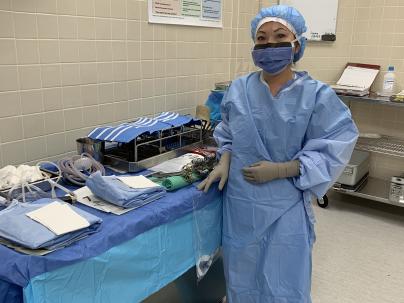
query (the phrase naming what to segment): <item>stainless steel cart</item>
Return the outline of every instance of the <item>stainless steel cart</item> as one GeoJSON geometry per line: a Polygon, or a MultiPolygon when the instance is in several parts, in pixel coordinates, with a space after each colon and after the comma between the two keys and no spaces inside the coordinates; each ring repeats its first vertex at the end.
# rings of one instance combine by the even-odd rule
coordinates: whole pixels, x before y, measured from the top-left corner
{"type": "MultiPolygon", "coordinates": [[[[403,203],[394,202],[389,200],[390,182],[384,180],[369,176],[366,183],[356,191],[347,190],[338,186],[333,186],[332,189],[337,192],[349,195],[376,201],[379,202],[404,207],[403,203]]],[[[385,136],[377,139],[364,138],[360,138],[356,144],[355,149],[384,155],[404,158],[404,140],[397,139],[392,137],[385,136]]],[[[381,104],[387,106],[404,107],[404,103],[397,103],[389,101],[388,98],[373,96],[375,95],[366,97],[340,96],[343,101],[350,107],[352,102],[358,102],[370,104],[381,104]]],[[[322,199],[318,199],[317,202],[320,207],[326,208],[328,205],[328,197],[325,195],[322,199]]]]}

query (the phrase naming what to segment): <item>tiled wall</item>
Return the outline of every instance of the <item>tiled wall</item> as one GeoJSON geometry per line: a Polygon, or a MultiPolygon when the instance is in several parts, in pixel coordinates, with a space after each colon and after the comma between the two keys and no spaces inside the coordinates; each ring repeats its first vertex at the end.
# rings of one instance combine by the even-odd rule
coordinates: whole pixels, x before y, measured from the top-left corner
{"type": "Polygon", "coordinates": [[[333,83],[338,80],[347,62],[357,62],[381,65],[381,71],[373,88],[376,91],[380,89],[383,76],[389,65],[395,65],[398,89],[404,89],[404,1],[400,0],[339,0],[339,6],[337,24],[337,41],[328,43],[322,42],[309,42],[304,57],[298,65],[298,68],[309,70],[314,77],[329,83],[333,83]]]}
{"type": "MultiPolygon", "coordinates": [[[[257,11],[261,1],[265,6],[276,4],[277,0],[224,0],[224,29],[147,24],[147,0],[0,0],[0,166],[35,161],[45,158],[55,159],[75,150],[75,139],[86,134],[97,125],[115,123],[167,110],[193,113],[196,104],[203,103],[215,82],[229,80],[254,69],[251,59],[250,21],[257,11]]],[[[315,78],[330,83],[337,81],[347,61],[379,64],[383,67],[374,87],[375,92],[380,88],[382,76],[390,63],[396,67],[398,89],[404,89],[404,0],[339,0],[337,27],[337,41],[333,43],[319,43],[309,42],[304,57],[297,65],[297,69],[306,70],[315,78]]],[[[404,137],[404,109],[356,104],[351,108],[355,119],[362,132],[376,132],[404,137]]],[[[372,173],[384,176],[390,175],[392,166],[384,163],[397,163],[392,167],[402,172],[398,159],[379,160],[374,157],[372,173]]]]}
{"type": "Polygon", "coordinates": [[[237,73],[247,72],[252,66],[238,63],[249,61],[250,53],[243,50],[248,37],[248,22],[258,9],[259,2],[254,0],[224,0],[224,29],[181,26],[147,24],[147,0],[0,0],[0,166],[25,162],[33,162],[45,158],[53,159],[62,157],[66,153],[75,150],[75,139],[86,134],[97,125],[115,123],[167,110],[174,110],[186,113],[193,112],[196,104],[204,102],[215,82],[229,80],[237,73]]]}

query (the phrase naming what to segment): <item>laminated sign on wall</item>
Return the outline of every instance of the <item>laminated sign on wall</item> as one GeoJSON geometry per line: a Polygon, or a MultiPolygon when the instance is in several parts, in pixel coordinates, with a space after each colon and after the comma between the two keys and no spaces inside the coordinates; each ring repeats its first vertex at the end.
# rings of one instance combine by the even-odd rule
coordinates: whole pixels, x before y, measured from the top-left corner
{"type": "Polygon", "coordinates": [[[175,24],[186,25],[212,27],[222,27],[222,0],[149,0],[148,3],[149,23],[175,24]]]}

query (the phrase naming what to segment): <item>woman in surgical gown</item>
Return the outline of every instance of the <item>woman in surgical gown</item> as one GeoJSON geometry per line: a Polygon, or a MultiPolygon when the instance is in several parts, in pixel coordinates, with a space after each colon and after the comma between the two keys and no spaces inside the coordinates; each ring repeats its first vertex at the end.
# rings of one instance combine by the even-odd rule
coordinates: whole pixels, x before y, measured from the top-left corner
{"type": "Polygon", "coordinates": [[[252,51],[253,61],[261,70],[234,80],[222,101],[222,121],[215,129],[214,136],[218,144],[220,161],[208,177],[198,187],[207,192],[212,182],[219,181],[219,190],[225,185],[223,211],[223,255],[227,288],[227,302],[234,303],[310,303],[312,245],[315,238],[313,226],[314,218],[311,202],[312,197],[322,197],[337,178],[349,160],[358,136],[358,132],[349,110],[328,85],[313,79],[307,73],[292,70],[292,64],[303,56],[306,41],[302,35],[306,30],[304,18],[295,8],[279,5],[262,9],[252,22],[251,31],[255,46],[252,51]]]}

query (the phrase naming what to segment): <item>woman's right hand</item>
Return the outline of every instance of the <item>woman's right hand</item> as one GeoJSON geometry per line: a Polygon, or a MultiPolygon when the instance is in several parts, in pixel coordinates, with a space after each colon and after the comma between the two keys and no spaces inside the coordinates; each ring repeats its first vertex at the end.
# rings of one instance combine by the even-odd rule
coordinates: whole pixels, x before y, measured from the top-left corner
{"type": "Polygon", "coordinates": [[[222,190],[227,181],[229,172],[230,162],[230,152],[225,152],[223,153],[221,158],[219,162],[214,168],[208,176],[208,177],[201,182],[197,187],[199,190],[203,190],[206,193],[209,189],[212,183],[216,182],[216,181],[220,180],[218,188],[222,190]]]}

